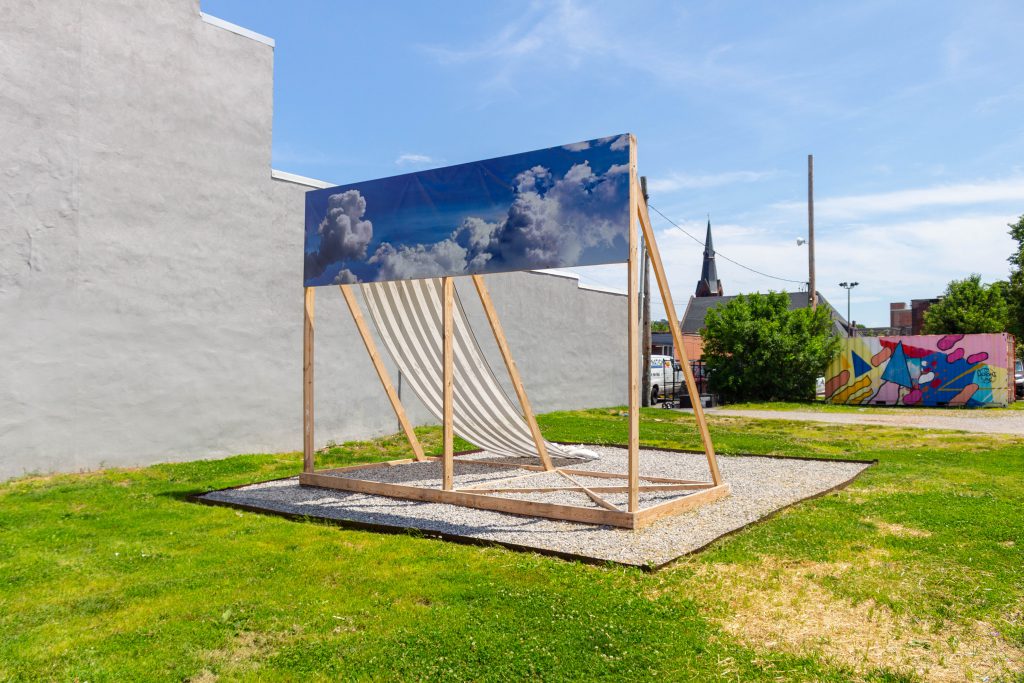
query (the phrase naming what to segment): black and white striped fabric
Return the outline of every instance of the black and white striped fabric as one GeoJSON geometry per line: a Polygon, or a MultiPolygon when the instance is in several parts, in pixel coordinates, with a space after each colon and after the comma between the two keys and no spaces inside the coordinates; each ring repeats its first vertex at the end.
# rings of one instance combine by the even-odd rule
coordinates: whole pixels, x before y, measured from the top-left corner
{"type": "MultiPolygon", "coordinates": [[[[384,345],[402,372],[403,378],[436,419],[441,420],[443,395],[442,384],[443,361],[442,356],[442,279],[428,279],[382,282],[359,285],[371,318],[384,345]]],[[[453,398],[453,429],[460,437],[485,450],[499,455],[517,457],[539,457],[529,429],[522,415],[501,387],[480,349],[456,292],[453,316],[454,385],[453,398]]],[[[592,451],[547,443],[548,452],[552,457],[591,458],[592,451]]]]}

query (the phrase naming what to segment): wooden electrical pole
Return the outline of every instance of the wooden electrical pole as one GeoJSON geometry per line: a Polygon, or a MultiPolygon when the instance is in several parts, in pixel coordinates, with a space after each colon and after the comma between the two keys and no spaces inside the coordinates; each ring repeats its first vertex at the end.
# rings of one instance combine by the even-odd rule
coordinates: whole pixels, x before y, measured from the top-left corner
{"type": "MultiPolygon", "coordinates": [[[[648,249],[643,248],[642,303],[642,360],[643,366],[641,388],[641,406],[650,406],[651,384],[650,386],[651,344],[650,286],[650,265],[648,249]]],[[[640,180],[645,206],[648,198],[646,180],[646,176],[641,176],[640,180]]],[[[674,324],[670,320],[668,324],[674,324]]]]}
{"type": "Polygon", "coordinates": [[[813,155],[809,153],[808,158],[808,243],[809,265],[809,302],[812,309],[816,309],[817,301],[815,266],[814,218],[813,175],[813,155]]]}

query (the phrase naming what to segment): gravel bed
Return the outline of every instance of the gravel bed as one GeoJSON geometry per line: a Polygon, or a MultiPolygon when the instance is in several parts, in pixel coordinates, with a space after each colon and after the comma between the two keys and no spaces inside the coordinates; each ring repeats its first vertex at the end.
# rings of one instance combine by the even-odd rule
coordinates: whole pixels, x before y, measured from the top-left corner
{"type": "MultiPolygon", "coordinates": [[[[643,529],[635,530],[522,516],[445,504],[412,501],[298,485],[297,477],[208,493],[200,497],[206,501],[248,506],[270,511],[421,531],[574,556],[590,560],[641,566],[658,566],[702,547],[723,535],[747,525],[783,507],[847,483],[870,465],[863,463],[719,455],[719,464],[724,479],[733,487],[729,497],[659,521],[643,529]]],[[[703,455],[642,449],[640,475],[703,480],[709,477],[703,455]]],[[[440,462],[430,462],[368,468],[354,471],[348,475],[368,480],[438,487],[440,462]]],[[[456,458],[456,488],[497,481],[528,472],[477,464],[473,460],[502,461],[484,453],[456,458]]],[[[607,472],[625,472],[626,456],[624,448],[592,446],[602,457],[597,461],[572,461],[573,469],[607,472]]],[[[591,507],[597,505],[581,492],[550,492],[533,494],[501,494],[510,497],[591,507]]],[[[558,474],[545,473],[501,485],[505,487],[558,486],[570,483],[558,474]]],[[[683,496],[687,492],[642,492],[641,507],[683,496]]],[[[616,481],[574,475],[584,485],[609,485],[616,481]]],[[[605,493],[600,496],[614,504],[625,506],[626,494],[605,493]]]]}

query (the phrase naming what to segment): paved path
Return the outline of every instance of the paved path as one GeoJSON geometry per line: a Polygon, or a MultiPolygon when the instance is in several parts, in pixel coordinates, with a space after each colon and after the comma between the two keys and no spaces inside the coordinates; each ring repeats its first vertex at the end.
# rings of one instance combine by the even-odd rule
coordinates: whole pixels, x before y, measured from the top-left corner
{"type": "Polygon", "coordinates": [[[910,409],[866,409],[862,412],[849,413],[805,411],[744,410],[720,408],[706,410],[709,415],[744,417],[762,419],[817,421],[836,424],[861,424],[908,427],[926,429],[962,430],[970,432],[1024,435],[1024,411],[1002,411],[995,413],[984,410],[939,412],[910,409]]]}

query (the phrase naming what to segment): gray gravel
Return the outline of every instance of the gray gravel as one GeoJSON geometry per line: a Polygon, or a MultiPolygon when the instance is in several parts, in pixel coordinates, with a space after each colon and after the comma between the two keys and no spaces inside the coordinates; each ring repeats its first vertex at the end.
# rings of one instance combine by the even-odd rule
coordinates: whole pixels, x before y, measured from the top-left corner
{"type": "MultiPolygon", "coordinates": [[[[266,510],[432,532],[561,553],[631,565],[661,565],[786,506],[845,483],[867,468],[868,464],[745,456],[718,456],[723,478],[732,485],[731,497],[664,519],[637,531],[611,527],[519,516],[446,504],[419,502],[298,485],[297,477],[204,494],[209,501],[252,506],[266,510]]],[[[645,449],[641,450],[641,475],[704,480],[709,477],[704,456],[645,449]]],[[[391,467],[367,468],[350,473],[364,479],[437,487],[440,476],[440,463],[428,462],[391,467]]],[[[514,476],[508,469],[473,464],[473,460],[490,457],[482,454],[459,457],[456,466],[456,487],[463,487],[514,476]]],[[[601,454],[601,460],[590,462],[555,463],[583,470],[625,472],[625,450],[613,447],[592,447],[601,454]]],[[[574,492],[503,495],[584,506],[595,505],[585,494],[574,492]]],[[[557,474],[545,473],[509,484],[516,487],[562,485],[567,482],[557,474]]],[[[644,493],[641,500],[648,505],[686,494],[677,492],[644,493]]],[[[611,484],[607,479],[576,477],[584,485],[611,484]]],[[[601,494],[610,502],[625,505],[625,494],[601,494]]]]}
{"type": "Polygon", "coordinates": [[[763,419],[810,421],[837,424],[858,424],[905,427],[930,430],[954,430],[981,433],[1024,435],[1024,411],[1014,411],[991,409],[929,409],[864,407],[861,411],[849,413],[839,413],[804,411],[787,411],[732,409],[713,409],[705,412],[710,415],[763,419]]]}

